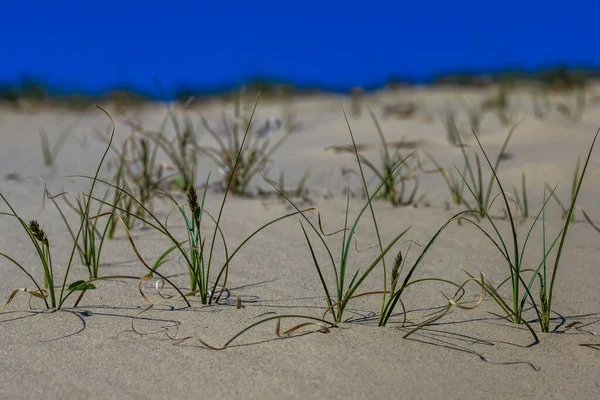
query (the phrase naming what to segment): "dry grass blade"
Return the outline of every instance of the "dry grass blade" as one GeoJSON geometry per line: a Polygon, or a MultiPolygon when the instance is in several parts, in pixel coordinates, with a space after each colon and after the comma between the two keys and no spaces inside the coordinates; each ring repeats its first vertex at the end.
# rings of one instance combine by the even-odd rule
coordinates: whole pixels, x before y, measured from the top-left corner
{"type": "Polygon", "coordinates": [[[48,297],[48,293],[46,290],[42,289],[38,290],[34,290],[26,288],[20,288],[13,291],[8,298],[5,304],[1,309],[0,307],[0,313],[3,312],[14,299],[19,292],[23,292],[27,293],[32,297],[40,298],[41,299],[45,299],[48,297]]]}
{"type": "MultiPolygon", "coordinates": [[[[470,310],[474,309],[480,305],[487,291],[482,287],[482,291],[474,305],[467,306],[459,303],[459,300],[463,297],[465,292],[464,288],[469,282],[474,281],[478,283],[476,279],[471,278],[458,287],[451,299],[444,295],[447,300],[447,305],[435,316],[418,325],[403,336],[404,340],[411,335],[429,325],[441,319],[450,311],[452,307],[455,307],[466,310],[470,310]]],[[[483,282],[483,274],[481,274],[481,279],[483,282]]]]}
{"type": "Polygon", "coordinates": [[[276,328],[276,332],[277,337],[288,335],[301,328],[310,325],[316,325],[320,327],[319,332],[325,333],[329,333],[331,328],[335,327],[336,325],[322,319],[300,315],[278,315],[263,319],[248,326],[228,340],[223,346],[216,346],[209,343],[205,340],[197,336],[187,336],[182,338],[170,337],[169,338],[178,344],[190,340],[197,341],[207,348],[213,350],[224,350],[230,346],[234,341],[248,331],[259,325],[273,320],[277,320],[276,328]],[[306,319],[313,321],[311,322],[298,324],[288,329],[282,333],[280,330],[280,320],[285,318],[306,319]]]}
{"type": "MultiPolygon", "coordinates": [[[[366,296],[372,295],[393,294],[393,291],[386,291],[388,292],[380,291],[369,291],[371,292],[366,292],[355,295],[349,297],[348,300],[354,299],[366,296]]],[[[403,317],[402,326],[405,326],[407,319],[407,313],[405,305],[402,299],[399,299],[399,302],[403,311],[402,314],[403,317]]],[[[335,308],[333,307],[338,307],[341,302],[335,302],[330,306],[326,309],[323,315],[323,318],[335,308]]]]}
{"type": "Polygon", "coordinates": [[[591,348],[595,350],[599,350],[600,352],[600,343],[582,343],[578,345],[591,348]]]}
{"type": "Polygon", "coordinates": [[[452,222],[463,217],[466,213],[471,213],[473,212],[468,210],[459,212],[446,221],[437,231],[424,248],[417,259],[408,271],[399,289],[390,297],[381,313],[379,324],[379,326],[385,326],[389,320],[397,303],[406,289],[410,286],[425,281],[437,281],[447,283],[459,287],[459,285],[449,280],[434,278],[415,279],[411,281],[411,279],[438,238],[452,222]]]}
{"type": "Polygon", "coordinates": [[[591,219],[587,213],[582,209],[580,209],[584,217],[590,226],[595,230],[600,233],[600,227],[595,224],[591,219]]]}
{"type": "MultiPolygon", "coordinates": [[[[219,295],[220,296],[215,299],[215,304],[219,304],[220,297],[223,292],[227,292],[228,293],[228,297],[232,295],[236,298],[236,309],[241,309],[246,307],[242,304],[241,296],[229,289],[224,286],[218,284],[218,288],[222,290],[221,291],[219,295]]],[[[201,292],[199,291],[201,290],[195,290],[189,292],[184,295],[187,296],[193,296],[201,292]]],[[[167,298],[162,295],[163,294],[158,294],[162,296],[160,297],[167,298]]]]}
{"type": "Polygon", "coordinates": [[[307,326],[316,326],[319,328],[318,331],[324,333],[330,333],[329,327],[320,323],[312,322],[306,322],[298,324],[289,328],[282,332],[281,331],[281,319],[279,318],[276,325],[276,333],[277,337],[290,336],[294,332],[299,330],[307,326]]]}
{"type": "Polygon", "coordinates": [[[539,342],[539,338],[529,323],[519,316],[508,304],[498,292],[496,288],[490,283],[485,281],[482,273],[481,275],[481,279],[479,280],[475,278],[466,271],[464,271],[471,279],[476,282],[489,294],[490,294],[494,301],[502,308],[509,318],[517,318],[521,323],[525,325],[534,338],[535,342],[539,342]]]}
{"type": "Polygon", "coordinates": [[[143,283],[152,279],[153,278],[153,274],[152,273],[148,273],[139,279],[138,288],[138,290],[140,294],[145,301],[151,305],[153,305],[154,304],[152,300],[146,295],[145,294],[142,288],[143,283]]]}
{"type": "MultiPolygon", "coordinates": [[[[453,203],[457,205],[464,204],[467,208],[471,207],[469,205],[463,196],[465,185],[464,181],[458,179],[449,171],[438,163],[432,155],[425,151],[424,152],[428,159],[434,164],[435,168],[430,170],[425,169],[420,159],[417,156],[417,165],[420,171],[426,174],[441,174],[451,195],[453,203]]],[[[461,175],[465,176],[467,172],[467,166],[466,163],[461,175]]]]}

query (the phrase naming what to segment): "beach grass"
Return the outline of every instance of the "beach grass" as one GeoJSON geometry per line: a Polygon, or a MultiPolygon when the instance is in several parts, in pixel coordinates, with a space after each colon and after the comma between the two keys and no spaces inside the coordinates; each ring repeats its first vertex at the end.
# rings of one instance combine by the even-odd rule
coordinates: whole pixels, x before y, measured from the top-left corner
{"type": "MultiPolygon", "coordinates": [[[[385,242],[373,201],[383,198],[395,206],[412,204],[419,186],[414,169],[409,164],[416,152],[405,155],[392,148],[374,114],[369,112],[380,141],[380,166],[366,157],[357,144],[346,111],[342,110],[352,144],[347,151],[352,153],[366,200],[354,220],[350,218],[351,190],[346,191],[343,227],[329,234],[323,230],[321,212],[315,207],[301,208],[291,198],[303,195],[308,174],[303,177],[295,191],[286,190],[282,174],[278,184],[267,178],[272,156],[294,130],[288,130],[273,145],[270,140],[277,120],[270,119],[257,128],[253,122],[260,98],[260,91],[248,118],[241,116],[241,96],[236,97],[233,122],[223,114],[224,135],[216,131],[203,116],[201,122],[218,145],[211,147],[199,144],[196,130],[188,114],[170,108],[159,131],[150,131],[130,121],[133,133],[124,140],[121,151],[112,148],[116,125],[109,114],[100,108],[111,120],[112,130],[106,138],[107,146],[93,176],[73,175],[91,181],[88,191],[78,195],[65,192],[52,196],[46,187],[45,194],[56,206],[73,242],[62,282],[56,278],[52,242],[41,222],[23,219],[4,194],[0,196],[10,211],[0,214],[16,219],[27,236],[43,270],[43,283],[9,253],[0,252],[0,256],[20,269],[33,283],[32,289],[13,290],[2,312],[19,291],[43,300],[48,309],[60,309],[73,293],[80,292],[76,306],[87,289],[95,288],[94,282],[116,276],[100,274],[103,247],[120,223],[136,256],[149,272],[142,277],[125,277],[145,282],[155,274],[173,287],[188,307],[192,296],[197,296],[203,305],[216,304],[228,289],[229,269],[234,258],[250,240],[275,223],[294,216],[299,218],[307,256],[312,262],[326,301],[322,318],[294,314],[269,316],[249,325],[221,346],[214,346],[195,336],[174,339],[180,342],[194,338],[210,349],[223,350],[248,330],[270,321],[277,321],[276,336],[289,334],[311,323],[324,332],[344,322],[350,303],[357,297],[379,295],[382,300],[377,314],[379,326],[386,326],[397,314],[396,308],[401,304],[406,319],[403,294],[422,283],[436,282],[451,286],[456,292],[432,317],[410,329],[404,338],[437,321],[454,307],[470,309],[480,304],[484,295],[489,295],[513,323],[525,325],[535,339],[540,340],[533,326],[537,322],[542,332],[552,332],[552,306],[567,236],[571,226],[587,168],[600,130],[596,132],[585,161],[578,160],[573,176],[569,203],[562,203],[555,192],[557,187],[545,186],[542,206],[535,216],[530,216],[530,202],[525,173],[521,175],[521,188],[513,187],[513,194],[508,193],[498,175],[501,162],[506,159],[506,149],[518,125],[510,129],[495,159],[490,158],[478,137],[481,113],[471,115],[470,123],[479,152],[471,154],[463,142],[453,113],[446,121],[449,144],[460,148],[464,164],[450,171],[426,153],[436,168],[427,172],[418,160],[419,169],[427,173],[441,173],[454,203],[465,207],[446,219],[424,246],[414,262],[409,261],[407,253],[397,249],[401,239],[408,237],[411,227],[399,227],[385,242]],[[470,224],[499,251],[510,275],[499,285],[494,285],[483,276],[466,271],[469,278],[460,285],[442,276],[420,277],[418,273],[426,257],[448,227],[456,221],[470,224]],[[230,247],[222,225],[228,195],[247,195],[249,182],[261,175],[294,210],[261,224],[235,248],[230,247]],[[205,204],[213,174],[208,172],[202,186],[197,186],[199,156],[207,156],[223,174],[221,184],[224,190],[217,213],[209,213],[205,204]],[[153,262],[145,262],[129,230],[136,224],[144,225],[169,241],[153,262]],[[377,253],[366,265],[357,265],[352,255],[359,224],[366,215],[371,218],[377,253]],[[174,255],[186,266],[190,285],[189,290],[182,290],[160,271],[174,255]],[[564,221],[558,234],[548,239],[546,211],[550,199],[555,199],[562,209],[564,221]],[[542,237],[542,257],[532,266],[525,262],[534,228],[540,225],[542,237]],[[110,181],[99,178],[100,170],[111,148],[117,156],[117,171],[110,181]],[[460,304],[466,285],[474,282],[483,291],[475,305],[460,304]],[[88,280],[68,281],[76,253],[88,272],[88,280]],[[153,199],[165,196],[173,206],[164,221],[152,208],[153,199]],[[500,202],[510,229],[509,235],[501,234],[500,220],[491,213],[496,200],[500,202]],[[57,200],[60,195],[78,218],[78,226],[73,226],[57,200]],[[158,160],[158,152],[163,152],[174,165],[175,173],[167,174],[158,160]],[[185,225],[179,232],[169,227],[168,218],[176,211],[185,225]],[[308,320],[282,332],[279,323],[287,317],[308,320]],[[374,274],[381,274],[381,289],[364,288],[365,281],[374,274]],[[523,240],[518,225],[531,218],[532,222],[523,240]],[[365,177],[369,171],[377,177],[377,186],[371,190],[365,177]],[[342,236],[338,258],[329,238],[342,236]],[[175,138],[167,139],[164,128],[169,122],[174,126],[175,138]],[[510,299],[502,293],[504,284],[510,285],[510,299]],[[413,191],[408,193],[405,187],[407,181],[414,181],[413,191]],[[106,186],[103,194],[96,194],[98,184],[106,186]],[[326,255],[323,260],[316,246],[323,246],[326,255]],[[218,256],[216,247],[222,245],[224,251],[218,256]],[[185,193],[185,202],[179,201],[181,192],[185,193]],[[490,170],[489,180],[485,175],[486,168],[490,170]],[[98,221],[107,216],[104,226],[98,221]],[[180,193],[169,192],[175,186],[180,193]],[[317,223],[308,216],[317,215],[317,223]]],[[[499,92],[494,104],[482,107],[506,109],[506,95],[499,92]]],[[[51,149],[46,138],[43,145],[45,159],[54,160],[59,152],[51,149]]],[[[583,209],[583,216],[593,228],[600,231],[583,209]]]]}
{"type": "MultiPolygon", "coordinates": [[[[425,152],[428,159],[434,164],[435,168],[430,170],[425,170],[422,164],[419,163],[420,169],[427,174],[441,174],[448,189],[453,203],[457,205],[461,205],[470,210],[476,210],[482,218],[485,212],[490,206],[493,200],[492,195],[496,181],[495,176],[502,162],[507,156],[506,149],[518,125],[514,125],[509,131],[493,164],[489,164],[490,170],[490,176],[486,180],[479,153],[469,154],[465,146],[460,142],[459,148],[460,148],[464,163],[461,169],[456,166],[452,169],[442,167],[440,163],[431,155],[425,152]],[[465,196],[465,187],[469,185],[476,203],[474,206],[469,200],[469,196],[465,196]]],[[[473,131],[476,137],[478,135],[473,131]]]]}
{"type": "Polygon", "coordinates": [[[264,175],[271,168],[273,155],[297,128],[297,124],[286,124],[284,134],[272,142],[273,136],[281,127],[281,121],[275,117],[268,118],[262,125],[255,127],[253,113],[249,118],[242,115],[242,97],[240,93],[235,96],[234,107],[234,113],[232,121],[223,111],[221,115],[222,126],[220,131],[214,128],[205,117],[201,116],[202,125],[216,143],[216,147],[205,145],[198,146],[198,151],[212,160],[217,167],[219,172],[223,175],[222,184],[223,188],[235,195],[241,196],[247,194],[248,187],[253,178],[260,174],[264,175]]]}
{"type": "Polygon", "coordinates": [[[413,204],[419,188],[419,181],[414,168],[410,164],[409,162],[413,153],[406,158],[400,151],[404,146],[404,140],[395,144],[395,149],[393,149],[384,134],[380,124],[373,112],[369,109],[369,113],[377,132],[380,142],[380,166],[378,166],[360,151],[355,142],[352,146],[344,147],[339,147],[337,151],[347,152],[360,159],[359,171],[353,171],[359,176],[363,176],[362,166],[365,166],[369,171],[373,173],[378,182],[384,184],[374,199],[383,199],[388,201],[394,206],[405,206],[413,204]],[[409,192],[408,187],[410,181],[412,188],[409,192]]]}
{"type": "MultiPolygon", "coordinates": [[[[537,341],[538,337],[523,314],[530,302],[536,315],[542,332],[549,332],[550,328],[553,296],[555,284],[561,264],[561,258],[569,229],[573,220],[573,215],[586,171],[600,130],[595,135],[580,173],[576,174],[577,177],[565,221],[558,235],[549,243],[546,238],[546,207],[549,200],[554,193],[555,188],[548,194],[544,190],[544,202],[540,210],[534,219],[522,243],[520,243],[518,229],[518,207],[516,212],[512,211],[512,198],[505,190],[493,166],[478,137],[474,135],[481,151],[487,163],[492,169],[493,177],[500,191],[500,197],[507,213],[510,226],[510,234],[507,238],[500,233],[500,229],[490,214],[489,209],[481,204],[481,199],[463,175],[467,187],[474,199],[478,202],[485,218],[491,226],[491,232],[486,231],[481,224],[466,217],[462,219],[468,221],[477,228],[493,243],[507,263],[510,275],[506,281],[510,283],[512,295],[512,301],[506,301],[498,291],[499,287],[495,287],[483,279],[477,281],[496,302],[511,321],[517,324],[525,324],[537,341]],[[536,224],[540,219],[542,224],[543,246],[542,258],[536,268],[527,268],[524,259],[531,234],[536,224]],[[557,244],[553,265],[548,257],[557,244]],[[539,295],[534,297],[533,286],[537,282],[539,286],[539,295]]],[[[471,280],[475,278],[469,274],[471,280]]]]}
{"type": "Polygon", "coordinates": [[[79,302],[81,297],[94,281],[100,279],[112,279],[114,276],[94,277],[87,281],[77,281],[67,284],[75,256],[79,246],[79,241],[88,226],[91,202],[101,168],[110,148],[114,135],[114,122],[110,116],[104,109],[96,107],[110,119],[113,127],[109,142],[98,164],[95,174],[91,179],[89,191],[82,206],[80,224],[74,238],[69,258],[65,268],[64,277],[62,283],[55,278],[54,269],[51,253],[50,239],[37,220],[32,220],[28,223],[18,213],[6,197],[0,192],[0,196],[10,211],[0,213],[2,215],[15,218],[19,223],[29,239],[38,257],[43,270],[44,289],[27,269],[15,259],[5,252],[0,253],[2,257],[8,260],[30,278],[36,289],[18,289],[12,293],[3,309],[10,303],[18,291],[24,291],[36,297],[43,299],[47,308],[61,309],[66,299],[76,291],[82,292],[75,304],[79,302]],[[48,304],[47,296],[51,300],[48,304]],[[60,290],[56,287],[60,284],[60,290]]]}

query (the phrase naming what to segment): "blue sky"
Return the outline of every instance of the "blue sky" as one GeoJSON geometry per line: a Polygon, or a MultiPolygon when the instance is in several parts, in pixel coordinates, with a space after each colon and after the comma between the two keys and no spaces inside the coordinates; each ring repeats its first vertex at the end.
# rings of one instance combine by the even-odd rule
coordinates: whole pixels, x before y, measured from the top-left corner
{"type": "Polygon", "coordinates": [[[23,76],[37,77],[52,85],[85,91],[96,91],[118,86],[127,86],[154,91],[157,79],[169,94],[183,84],[203,88],[239,83],[256,76],[292,81],[301,85],[311,84],[336,88],[383,83],[392,75],[424,80],[437,73],[462,70],[486,70],[510,67],[536,68],[559,64],[600,66],[599,31],[600,2],[586,0],[560,1],[457,1],[336,1],[201,1],[174,0],[118,1],[5,1],[0,18],[0,82],[16,82],[23,76]]]}

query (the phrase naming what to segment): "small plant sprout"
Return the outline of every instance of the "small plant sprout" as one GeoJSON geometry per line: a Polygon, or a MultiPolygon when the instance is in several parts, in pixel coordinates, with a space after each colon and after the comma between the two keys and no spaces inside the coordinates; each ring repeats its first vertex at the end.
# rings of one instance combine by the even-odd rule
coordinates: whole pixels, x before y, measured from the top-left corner
{"type": "Polygon", "coordinates": [[[301,124],[297,117],[297,113],[294,107],[293,94],[290,90],[286,90],[283,95],[281,115],[282,115],[281,122],[281,128],[287,131],[296,131],[301,128],[301,124]]]}
{"type": "MultiPolygon", "coordinates": [[[[0,251],[0,256],[9,261],[27,275],[33,283],[36,289],[19,289],[43,300],[47,308],[55,308],[60,305],[57,301],[54,277],[54,272],[50,248],[50,242],[45,232],[40,226],[37,220],[31,220],[28,224],[18,215],[12,206],[1,192],[0,197],[10,209],[11,213],[3,212],[0,215],[10,216],[16,218],[28,236],[36,252],[43,270],[44,290],[30,272],[18,261],[6,253],[0,251]],[[50,303],[48,303],[47,296],[50,296],[50,303]]],[[[14,290],[9,298],[5,306],[0,311],[3,311],[18,292],[20,290],[14,290]]]]}
{"type": "Polygon", "coordinates": [[[162,223],[150,212],[149,216],[153,221],[143,221],[147,224],[165,235],[172,241],[173,245],[160,255],[152,267],[152,271],[155,271],[167,261],[167,257],[173,252],[177,252],[186,263],[189,274],[191,290],[186,296],[197,294],[200,298],[202,304],[212,304],[213,301],[218,302],[222,294],[226,290],[230,263],[235,256],[250,239],[269,226],[291,216],[307,212],[314,209],[299,210],[274,219],[264,224],[252,233],[233,251],[229,252],[225,236],[220,226],[224,206],[229,190],[226,190],[217,219],[204,209],[204,204],[210,178],[209,174],[201,199],[194,187],[189,187],[186,198],[186,205],[179,205],[173,197],[165,193],[173,202],[184,220],[188,237],[182,241],[177,240],[167,227],[166,223],[162,223]],[[211,269],[214,274],[214,252],[217,236],[221,238],[224,250],[225,261],[216,272],[216,278],[212,279],[211,269]],[[203,232],[202,223],[205,216],[211,219],[214,225],[211,240],[207,243],[206,236],[203,232]],[[189,215],[185,212],[185,208],[189,208],[189,215]]]}
{"type": "MultiPolygon", "coordinates": [[[[336,324],[342,322],[345,309],[352,298],[360,296],[357,292],[366,278],[380,262],[384,263],[384,257],[394,245],[409,229],[404,230],[390,241],[385,248],[381,247],[381,251],[362,273],[358,268],[350,277],[350,250],[358,223],[369,205],[373,199],[374,195],[370,196],[367,202],[349,229],[348,222],[349,190],[347,194],[346,219],[343,231],[341,260],[339,266],[335,261],[332,251],[324,238],[338,232],[326,234],[312,223],[309,219],[302,215],[325,247],[328,254],[328,258],[334,273],[335,283],[335,291],[331,290],[323,273],[323,269],[315,254],[313,245],[303,223],[301,227],[326,297],[327,308],[326,313],[331,313],[336,324]]],[[[299,212],[301,210],[281,191],[282,196],[286,198],[299,212]]],[[[382,293],[387,294],[385,287],[382,293]]],[[[379,231],[377,227],[376,231],[379,236],[379,231]]],[[[382,183],[379,188],[383,187],[382,183]]],[[[271,182],[276,189],[275,185],[271,182]]]]}
{"type": "MultiPolygon", "coordinates": [[[[448,299],[448,307],[444,308],[434,317],[424,323],[420,324],[405,335],[405,338],[425,326],[430,324],[447,313],[452,306],[456,306],[460,308],[474,308],[474,307],[459,305],[458,302],[464,294],[464,286],[443,278],[427,278],[413,279],[414,275],[423,262],[425,257],[436,242],[439,237],[452,222],[459,221],[463,218],[475,212],[470,210],[465,210],[459,212],[444,222],[424,247],[419,256],[408,270],[400,285],[398,285],[402,272],[405,268],[406,258],[403,258],[401,251],[396,257],[391,272],[391,284],[388,298],[384,297],[384,301],[379,320],[379,326],[386,326],[391,318],[398,303],[404,308],[401,298],[407,288],[418,283],[431,282],[435,281],[450,285],[457,288],[456,292],[452,298],[448,299]]],[[[384,293],[388,292],[384,285],[384,293]]],[[[410,245],[407,252],[407,254],[410,249],[410,245]]]]}
{"type": "MultiPolygon", "coordinates": [[[[479,214],[483,217],[485,211],[489,209],[493,200],[492,195],[493,188],[496,180],[494,178],[502,160],[507,157],[506,149],[511,138],[518,125],[514,125],[510,130],[499,152],[493,165],[489,164],[491,169],[489,179],[486,186],[484,183],[483,173],[480,159],[477,153],[474,157],[474,167],[467,152],[463,146],[460,147],[463,157],[468,181],[476,194],[477,205],[479,214]]],[[[464,204],[470,209],[465,200],[464,204]]],[[[477,134],[473,133],[476,138],[478,138],[477,134]]],[[[461,170],[456,169],[458,173],[461,170]]]]}

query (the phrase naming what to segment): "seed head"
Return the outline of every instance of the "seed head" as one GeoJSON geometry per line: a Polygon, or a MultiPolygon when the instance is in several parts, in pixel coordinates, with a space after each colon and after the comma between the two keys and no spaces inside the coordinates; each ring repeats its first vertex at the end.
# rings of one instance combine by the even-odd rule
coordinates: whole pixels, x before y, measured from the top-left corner
{"type": "Polygon", "coordinates": [[[199,205],[197,193],[193,185],[190,185],[187,192],[187,201],[189,206],[195,223],[197,227],[199,227],[200,207],[199,205]]]}
{"type": "Polygon", "coordinates": [[[397,284],[399,277],[399,270],[403,260],[402,252],[400,251],[399,251],[394,261],[394,264],[391,273],[392,286],[396,287],[394,286],[397,284]]]}
{"type": "Polygon", "coordinates": [[[42,244],[46,245],[50,244],[49,243],[47,236],[43,230],[42,230],[37,221],[38,220],[31,220],[29,224],[29,229],[34,238],[41,242],[42,244]]]}

